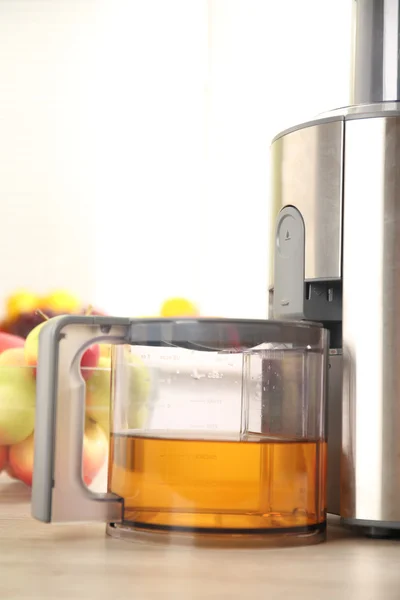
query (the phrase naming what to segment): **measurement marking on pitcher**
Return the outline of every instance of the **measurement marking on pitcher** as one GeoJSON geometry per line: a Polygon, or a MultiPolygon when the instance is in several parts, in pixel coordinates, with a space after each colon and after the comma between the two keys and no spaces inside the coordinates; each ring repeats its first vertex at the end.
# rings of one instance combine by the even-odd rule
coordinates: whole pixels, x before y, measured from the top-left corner
{"type": "Polygon", "coordinates": [[[194,379],[197,380],[199,380],[206,377],[206,375],[201,373],[199,373],[197,369],[193,369],[193,370],[190,376],[194,379]]]}

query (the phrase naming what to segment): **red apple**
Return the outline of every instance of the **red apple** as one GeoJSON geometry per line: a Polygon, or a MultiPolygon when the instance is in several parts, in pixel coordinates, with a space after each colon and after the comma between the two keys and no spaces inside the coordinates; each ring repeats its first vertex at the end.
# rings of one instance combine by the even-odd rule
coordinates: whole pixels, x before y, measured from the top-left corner
{"type": "Polygon", "coordinates": [[[25,340],[21,337],[8,333],[0,332],[0,354],[6,350],[13,348],[21,348],[24,346],[25,340]]]}
{"type": "MultiPolygon", "coordinates": [[[[108,442],[106,436],[100,427],[92,421],[87,420],[85,430],[83,445],[83,463],[82,468],[83,479],[86,485],[90,485],[93,480],[103,466],[107,457],[108,447],[108,442]]],[[[34,433],[22,442],[11,446],[9,452],[9,474],[23,482],[30,487],[32,483],[34,456],[34,433]]]]}
{"type": "Polygon", "coordinates": [[[9,473],[13,477],[18,479],[23,482],[28,486],[32,486],[33,463],[34,459],[34,438],[33,433],[23,441],[10,447],[9,456],[9,473]]]}
{"type": "Polygon", "coordinates": [[[7,446],[1,446],[0,449],[0,472],[4,470],[8,464],[9,450],[7,446]]]}
{"type": "MultiPolygon", "coordinates": [[[[31,331],[25,341],[24,353],[26,364],[32,367],[36,367],[38,358],[39,335],[42,327],[47,321],[41,323],[31,331]]],[[[91,376],[99,361],[100,351],[98,344],[90,347],[83,353],[81,361],[81,372],[84,379],[88,380],[91,376]]]]}
{"type": "Polygon", "coordinates": [[[98,344],[97,344],[90,347],[83,353],[81,361],[81,369],[82,377],[87,381],[93,374],[94,369],[98,366],[100,355],[100,348],[98,344]]]}
{"type": "Polygon", "coordinates": [[[8,464],[5,470],[7,474],[7,475],[13,479],[18,479],[16,475],[10,465],[8,464]]]}

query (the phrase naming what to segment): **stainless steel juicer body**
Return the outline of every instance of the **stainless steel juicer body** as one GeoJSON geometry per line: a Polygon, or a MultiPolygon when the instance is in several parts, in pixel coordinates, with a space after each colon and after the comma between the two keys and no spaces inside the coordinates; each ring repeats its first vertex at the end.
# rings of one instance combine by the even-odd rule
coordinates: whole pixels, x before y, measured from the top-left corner
{"type": "Polygon", "coordinates": [[[353,63],[353,106],[335,111],[281,133],[272,141],[272,244],[270,278],[270,316],[279,319],[304,319],[322,321],[331,332],[331,348],[328,401],[328,511],[341,515],[345,523],[365,528],[366,533],[384,535],[400,529],[400,151],[399,0],[355,0],[355,37],[353,63]]]}

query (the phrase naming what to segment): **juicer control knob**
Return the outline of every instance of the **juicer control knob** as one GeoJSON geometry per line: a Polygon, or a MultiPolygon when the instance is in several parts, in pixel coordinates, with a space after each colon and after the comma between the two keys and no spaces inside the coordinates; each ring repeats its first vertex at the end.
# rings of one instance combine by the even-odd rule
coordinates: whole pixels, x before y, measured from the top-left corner
{"type": "Polygon", "coordinates": [[[274,299],[273,310],[274,318],[304,319],[304,275],[305,253],[305,225],[301,214],[294,206],[287,206],[281,210],[277,218],[276,227],[276,236],[275,240],[276,250],[274,254],[274,299]]]}
{"type": "Polygon", "coordinates": [[[304,226],[300,213],[297,215],[290,213],[285,213],[278,222],[277,231],[277,238],[276,240],[278,252],[284,256],[289,256],[294,252],[295,252],[300,240],[304,226]]]}

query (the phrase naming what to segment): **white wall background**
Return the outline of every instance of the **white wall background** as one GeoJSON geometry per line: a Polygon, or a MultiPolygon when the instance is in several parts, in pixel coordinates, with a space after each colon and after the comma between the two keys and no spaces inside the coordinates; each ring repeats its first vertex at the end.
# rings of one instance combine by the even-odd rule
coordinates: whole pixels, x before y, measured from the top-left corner
{"type": "Polygon", "coordinates": [[[268,246],[268,155],[270,139],[282,128],[348,102],[351,0],[190,0],[0,0],[0,301],[18,286],[27,286],[40,292],[62,285],[115,313],[134,315],[155,313],[164,297],[180,293],[198,301],[205,315],[265,316],[268,246]]]}

